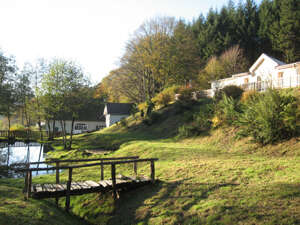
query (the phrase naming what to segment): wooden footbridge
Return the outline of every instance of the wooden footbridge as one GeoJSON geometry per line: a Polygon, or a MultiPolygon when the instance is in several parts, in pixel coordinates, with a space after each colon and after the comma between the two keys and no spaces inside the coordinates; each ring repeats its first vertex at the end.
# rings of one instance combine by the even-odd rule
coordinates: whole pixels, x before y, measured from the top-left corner
{"type": "Polygon", "coordinates": [[[155,182],[155,169],[154,162],[158,160],[156,158],[140,159],[136,156],[132,157],[106,158],[73,160],[59,160],[47,161],[47,163],[56,165],[54,167],[42,168],[30,168],[30,165],[39,164],[41,162],[34,162],[23,164],[14,164],[13,166],[14,170],[25,172],[25,183],[24,188],[25,198],[27,199],[31,197],[38,199],[51,198],[56,198],[56,203],[58,206],[58,199],[61,197],[66,197],[65,209],[68,211],[70,206],[70,195],[80,195],[89,193],[100,192],[104,193],[107,192],[112,192],[113,198],[115,199],[119,197],[119,190],[128,190],[147,184],[155,182]],[[100,167],[100,177],[99,181],[88,180],[86,181],[73,181],[72,177],[73,175],[73,170],[86,167],[100,167]],[[56,170],[56,182],[47,184],[32,184],[32,172],[37,171],[48,171],[51,170],[56,170]],[[133,168],[134,176],[130,176],[116,175],[116,166],[123,164],[132,164],[133,168]],[[141,162],[150,162],[150,178],[144,177],[143,176],[139,177],[137,173],[137,164],[141,162]],[[68,179],[66,183],[60,183],[60,172],[68,170],[68,179]],[[104,179],[104,166],[110,166],[110,179],[104,179]],[[76,165],[61,165],[66,163],[80,163],[76,165]]]}

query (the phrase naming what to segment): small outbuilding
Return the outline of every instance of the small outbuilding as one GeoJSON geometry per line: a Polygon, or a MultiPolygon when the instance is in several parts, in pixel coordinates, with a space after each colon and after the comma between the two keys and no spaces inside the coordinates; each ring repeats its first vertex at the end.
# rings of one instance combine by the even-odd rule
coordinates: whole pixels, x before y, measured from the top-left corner
{"type": "Polygon", "coordinates": [[[133,104],[131,103],[106,103],[105,106],[103,114],[105,117],[106,128],[107,127],[109,127],[115,123],[118,122],[124,118],[130,116],[133,104]]]}

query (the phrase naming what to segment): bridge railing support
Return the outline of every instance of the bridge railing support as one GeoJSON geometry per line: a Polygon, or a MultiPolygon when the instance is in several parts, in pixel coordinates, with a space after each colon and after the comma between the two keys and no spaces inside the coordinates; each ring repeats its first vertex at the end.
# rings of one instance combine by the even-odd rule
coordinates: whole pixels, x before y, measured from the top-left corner
{"type": "Polygon", "coordinates": [[[69,168],[69,175],[67,183],[66,198],[65,210],[68,212],[70,207],[70,194],[72,179],[72,172],[73,168],[71,168],[73,167],[69,168]]]}
{"type": "MultiPolygon", "coordinates": [[[[58,162],[56,162],[56,184],[59,184],[60,181],[59,172],[60,163],[58,162]]],[[[60,198],[56,197],[56,205],[58,206],[59,199],[60,198]]]]}
{"type": "MultiPolygon", "coordinates": [[[[111,165],[111,185],[113,198],[117,199],[118,195],[117,191],[116,178],[116,165],[121,164],[125,164],[134,165],[134,173],[137,174],[137,164],[141,162],[150,162],[150,168],[151,172],[150,175],[152,184],[155,182],[155,167],[154,162],[158,160],[157,158],[140,159],[137,157],[121,157],[117,158],[103,158],[96,160],[101,162],[88,164],[70,165],[66,166],[60,164],[63,162],[79,162],[94,161],[97,159],[93,159],[77,160],[70,160],[52,161],[53,164],[55,162],[56,166],[54,167],[44,168],[30,168],[30,164],[37,164],[41,162],[28,163],[24,165],[26,165],[26,169],[14,169],[17,171],[21,171],[26,173],[25,180],[25,185],[24,189],[26,194],[25,197],[27,199],[31,197],[32,183],[32,171],[45,171],[56,170],[56,184],[60,184],[60,180],[59,176],[60,170],[68,170],[69,174],[67,183],[66,194],[66,199],[65,208],[68,212],[70,208],[70,200],[72,181],[72,173],[73,169],[78,168],[88,167],[101,166],[101,179],[104,179],[103,170],[103,166],[107,165],[111,165]]],[[[53,196],[56,198],[56,204],[58,204],[58,197],[53,196]]]]}

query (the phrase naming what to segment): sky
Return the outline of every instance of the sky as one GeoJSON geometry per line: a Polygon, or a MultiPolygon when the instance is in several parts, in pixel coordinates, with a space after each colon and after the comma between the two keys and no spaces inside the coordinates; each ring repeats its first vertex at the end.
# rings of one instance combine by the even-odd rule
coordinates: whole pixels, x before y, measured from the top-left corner
{"type": "MultiPolygon", "coordinates": [[[[15,56],[18,66],[21,67],[26,62],[34,63],[39,58],[43,58],[50,59],[56,57],[75,61],[81,65],[86,73],[90,76],[93,84],[96,84],[112,70],[117,68],[119,60],[124,52],[126,43],[130,38],[136,29],[145,21],[158,16],[172,16],[177,18],[181,18],[191,21],[197,18],[201,13],[205,15],[211,7],[220,9],[225,4],[227,4],[228,0],[0,0],[0,19],[1,23],[0,42],[0,48],[4,53],[15,56]]],[[[262,0],[254,0],[258,3],[262,0]]]]}

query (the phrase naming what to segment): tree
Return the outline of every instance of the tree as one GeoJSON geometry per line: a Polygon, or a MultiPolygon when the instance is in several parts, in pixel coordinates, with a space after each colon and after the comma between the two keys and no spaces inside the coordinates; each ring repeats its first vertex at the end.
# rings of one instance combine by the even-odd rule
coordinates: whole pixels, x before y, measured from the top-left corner
{"type": "Polygon", "coordinates": [[[72,118],[71,137],[73,133],[73,128],[74,122],[77,116],[77,111],[84,102],[85,101],[80,101],[80,96],[79,94],[81,89],[86,87],[89,83],[88,79],[84,75],[82,70],[80,66],[75,63],[71,61],[67,61],[62,59],[56,59],[50,64],[50,68],[49,73],[45,74],[42,81],[43,100],[43,104],[45,115],[45,117],[48,121],[48,125],[50,120],[54,121],[53,122],[53,129],[55,126],[55,121],[57,120],[60,122],[62,130],[64,149],[71,148],[71,145],[67,146],[66,120],[68,120],[71,113],[72,118]]]}
{"type": "Polygon", "coordinates": [[[187,84],[190,80],[195,80],[199,70],[201,62],[200,58],[198,56],[198,52],[196,46],[196,40],[194,39],[191,27],[187,25],[185,25],[184,21],[180,20],[177,24],[174,30],[173,34],[171,38],[169,58],[171,62],[167,63],[168,68],[168,72],[166,72],[168,81],[166,82],[168,86],[174,85],[174,84],[178,85],[182,85],[187,84]]]}
{"type": "Polygon", "coordinates": [[[253,0],[248,0],[243,4],[240,3],[237,9],[236,22],[236,28],[239,41],[238,43],[242,49],[244,49],[245,54],[248,57],[249,61],[253,62],[258,56],[261,53],[257,51],[258,47],[258,33],[259,25],[258,14],[258,10],[256,5],[253,0]]]}
{"type": "Polygon", "coordinates": [[[31,77],[33,72],[32,73],[32,68],[30,64],[25,64],[24,68],[22,70],[17,76],[16,91],[17,96],[18,94],[19,108],[21,109],[21,113],[22,123],[24,126],[24,120],[26,121],[26,125],[28,128],[31,124],[31,121],[29,111],[29,106],[30,102],[33,97],[33,92],[30,86],[31,77]]]}
{"type": "Polygon", "coordinates": [[[284,0],[278,1],[274,0],[274,8],[277,8],[278,12],[278,19],[273,21],[271,32],[271,39],[273,44],[273,48],[283,53],[286,62],[292,62],[300,59],[300,17],[300,2],[297,0],[284,0]]]}
{"type": "Polygon", "coordinates": [[[18,97],[16,90],[16,74],[17,68],[15,64],[15,62],[12,57],[9,57],[5,56],[1,51],[0,53],[0,115],[3,115],[7,117],[8,121],[8,127],[10,130],[11,122],[11,118],[17,107],[18,97]]]}
{"type": "Polygon", "coordinates": [[[203,70],[200,72],[199,77],[201,86],[207,89],[209,85],[209,81],[221,79],[228,77],[234,74],[246,71],[247,65],[247,61],[243,54],[243,51],[238,47],[240,46],[236,45],[223,52],[220,57],[213,56],[208,62],[203,70]]]}

